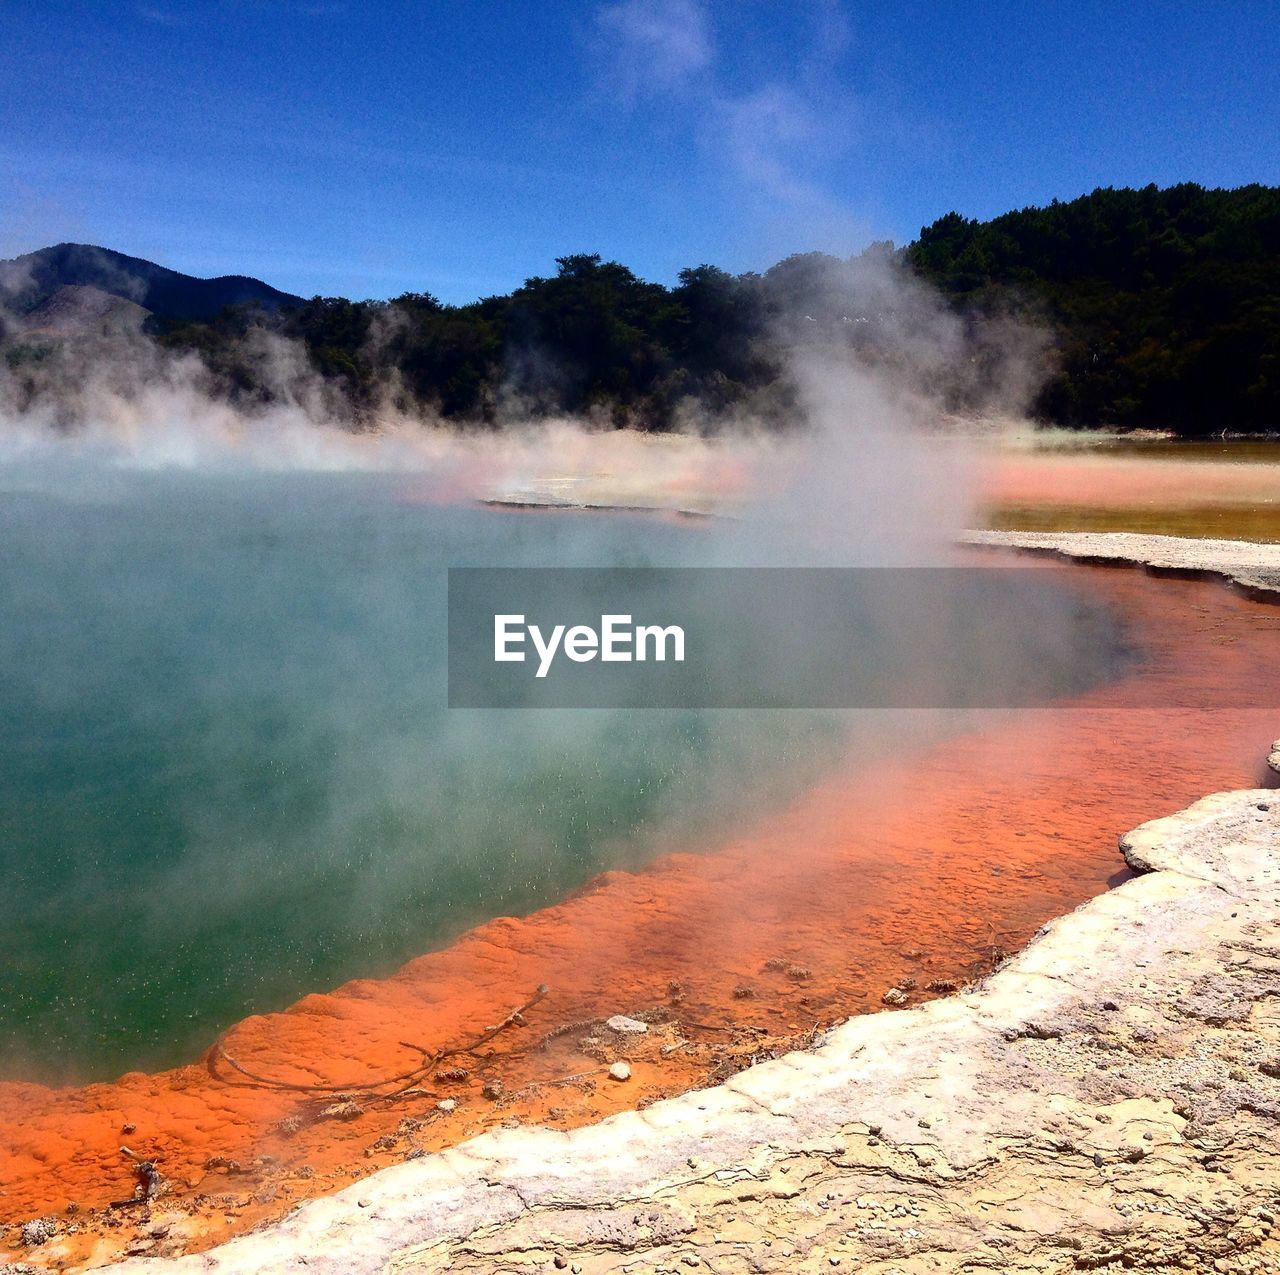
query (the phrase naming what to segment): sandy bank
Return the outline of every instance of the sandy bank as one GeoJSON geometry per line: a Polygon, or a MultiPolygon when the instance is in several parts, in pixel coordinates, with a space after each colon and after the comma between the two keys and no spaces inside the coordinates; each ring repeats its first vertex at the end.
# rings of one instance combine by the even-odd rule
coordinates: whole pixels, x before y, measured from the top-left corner
{"type": "Polygon", "coordinates": [[[1083,445],[1067,450],[1034,448],[1020,454],[1003,447],[988,456],[980,491],[991,525],[1033,531],[1088,529],[1100,533],[1138,532],[1197,537],[1208,535],[1263,541],[1280,542],[1280,450],[1266,444],[1173,444],[1098,446],[1083,445]]]}
{"type": "Polygon", "coordinates": [[[1058,1271],[1107,1265],[1265,1271],[1280,1258],[1280,1159],[1274,1148],[1280,1109],[1280,836],[1280,792],[1261,789],[1217,794],[1129,833],[1121,847],[1139,876],[1047,926],[1025,951],[973,992],[910,1010],[850,1020],[817,1048],[759,1064],[724,1083],[566,1133],[537,1129],[500,1131],[383,1172],[335,1196],[306,1203],[283,1223],[190,1259],[126,1262],[122,1271],[329,1272],[545,1270],[559,1258],[582,1273],[705,1265],[717,1271],[954,1269],[959,1261],[999,1269],[1058,1271]]]}

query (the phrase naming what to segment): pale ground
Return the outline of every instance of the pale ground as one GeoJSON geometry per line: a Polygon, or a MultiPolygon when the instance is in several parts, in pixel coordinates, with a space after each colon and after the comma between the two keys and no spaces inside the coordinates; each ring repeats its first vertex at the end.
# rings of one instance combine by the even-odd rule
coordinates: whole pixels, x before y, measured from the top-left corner
{"type": "Polygon", "coordinates": [[[1222,577],[1258,597],[1280,593],[1280,545],[1236,540],[1221,540],[1116,532],[1057,532],[973,531],[965,534],[965,543],[1054,554],[1085,562],[1121,565],[1139,564],[1155,573],[1222,577]]]}

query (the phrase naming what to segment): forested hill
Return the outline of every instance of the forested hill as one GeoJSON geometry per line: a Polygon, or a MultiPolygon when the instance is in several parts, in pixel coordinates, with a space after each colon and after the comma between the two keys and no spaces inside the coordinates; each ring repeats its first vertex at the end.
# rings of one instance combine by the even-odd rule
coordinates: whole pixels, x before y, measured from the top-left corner
{"type": "Polygon", "coordinates": [[[850,259],[800,253],[759,274],[733,275],[706,265],[682,271],[674,288],[645,282],[624,266],[587,253],[559,258],[555,275],[531,278],[511,294],[448,307],[424,291],[378,302],[319,297],[303,302],[252,280],[192,281],[146,262],[75,245],[96,266],[93,276],[47,279],[28,263],[66,255],[60,247],[7,265],[21,285],[0,296],[0,395],[21,408],[46,395],[58,398],[94,358],[116,369],[135,365],[117,349],[124,330],[145,331],[166,349],[200,358],[211,390],[249,407],[296,391],[278,377],[300,361],[270,357],[266,342],[281,337],[302,343],[307,364],[325,383],[324,401],[359,427],[389,406],[490,426],[514,415],[567,412],[662,430],[689,420],[734,419],[740,412],[784,426],[795,417],[787,348],[802,344],[880,364],[920,366],[955,411],[977,406],[1003,378],[1012,315],[1049,334],[1033,415],[1062,425],[1171,428],[1187,435],[1280,429],[1280,189],[1258,186],[1216,191],[1189,185],[1108,190],[979,222],[950,212],[903,250],[881,243],[850,259]],[[947,355],[934,304],[917,305],[892,279],[901,271],[927,282],[959,316],[969,339],[962,357],[947,355]],[[202,287],[201,306],[223,285],[234,286],[216,315],[159,287],[174,280],[202,287]],[[66,284],[45,300],[36,284],[66,284]]]}
{"type": "Polygon", "coordinates": [[[1051,323],[1059,353],[1059,368],[1037,401],[1038,414],[1057,423],[1086,426],[1104,424],[1169,427],[1185,433],[1280,429],[1280,189],[1255,185],[1224,191],[1186,184],[1164,189],[1101,189],[1078,199],[1009,213],[983,223],[951,213],[927,227],[905,253],[910,267],[947,292],[956,306],[977,313],[1038,307],[1051,323]]]}

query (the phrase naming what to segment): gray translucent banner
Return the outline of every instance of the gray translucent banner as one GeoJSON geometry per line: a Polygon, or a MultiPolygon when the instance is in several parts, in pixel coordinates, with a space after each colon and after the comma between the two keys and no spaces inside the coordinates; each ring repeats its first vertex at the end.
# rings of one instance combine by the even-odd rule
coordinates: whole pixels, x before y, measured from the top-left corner
{"type": "Polygon", "coordinates": [[[1063,572],[1030,568],[794,569],[746,568],[711,569],[453,568],[448,572],[448,703],[458,708],[1008,708],[1057,704],[1132,670],[1137,658],[1120,617],[1063,580],[1063,572]]]}

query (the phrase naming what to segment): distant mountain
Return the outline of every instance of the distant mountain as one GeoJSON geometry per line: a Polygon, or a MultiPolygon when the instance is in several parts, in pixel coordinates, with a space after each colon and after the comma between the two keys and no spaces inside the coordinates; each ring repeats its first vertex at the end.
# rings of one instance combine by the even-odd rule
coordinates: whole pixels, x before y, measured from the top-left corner
{"type": "Polygon", "coordinates": [[[0,263],[0,293],[9,309],[27,315],[48,303],[63,287],[91,288],[132,303],[163,319],[204,322],[213,318],[225,306],[255,303],[268,310],[301,303],[301,298],[276,289],[255,278],[234,275],[202,280],[139,258],[91,245],[63,243],[0,263]]]}
{"type": "Polygon", "coordinates": [[[149,312],[137,303],[94,287],[83,285],[63,285],[22,316],[22,328],[29,333],[51,335],[70,335],[93,331],[140,330],[149,312]]]}

